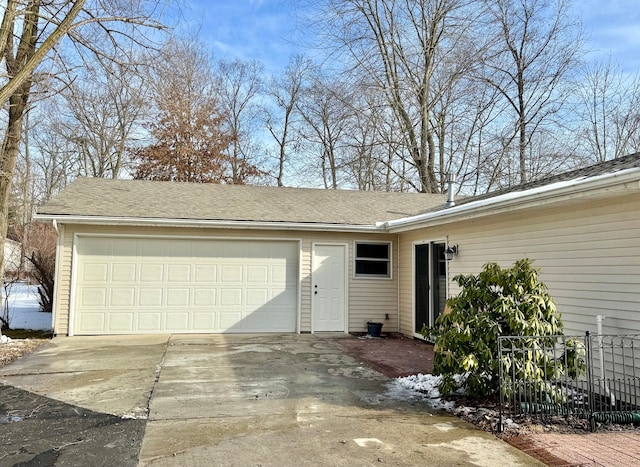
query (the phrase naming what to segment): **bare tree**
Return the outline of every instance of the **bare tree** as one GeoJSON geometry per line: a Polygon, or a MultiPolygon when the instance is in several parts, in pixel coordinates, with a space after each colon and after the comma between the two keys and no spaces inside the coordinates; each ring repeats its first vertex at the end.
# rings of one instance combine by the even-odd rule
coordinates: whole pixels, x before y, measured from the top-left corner
{"type": "Polygon", "coordinates": [[[33,131],[31,139],[34,149],[32,178],[34,190],[32,196],[37,204],[44,203],[63,188],[74,178],[79,174],[77,165],[76,150],[75,146],[66,138],[64,130],[59,119],[53,117],[62,114],[59,104],[60,99],[54,98],[41,103],[32,113],[30,118],[37,131],[33,131]]]}
{"type": "Polygon", "coordinates": [[[263,65],[258,61],[242,61],[237,59],[232,61],[222,60],[218,62],[217,71],[219,83],[218,94],[220,108],[225,120],[228,131],[233,137],[228,149],[229,160],[231,171],[231,182],[235,184],[244,184],[253,177],[259,176],[262,172],[257,169],[258,164],[253,156],[256,150],[256,143],[254,139],[255,131],[259,117],[259,107],[257,98],[263,87],[262,79],[263,65]]]}
{"type": "Polygon", "coordinates": [[[58,117],[63,135],[75,149],[77,156],[78,171],[80,175],[104,178],[118,178],[124,171],[126,147],[131,143],[132,135],[141,123],[148,109],[145,83],[134,64],[96,59],[93,63],[86,65],[82,76],[77,78],[62,91],[63,111],[58,117]]]}
{"type": "Polygon", "coordinates": [[[528,180],[530,171],[529,163],[531,144],[535,135],[544,130],[546,125],[558,125],[555,119],[566,99],[562,84],[575,65],[582,45],[581,30],[578,23],[570,14],[568,0],[483,0],[494,39],[491,47],[484,55],[484,80],[496,89],[508,103],[513,116],[511,128],[504,136],[504,148],[511,148],[513,141],[516,145],[518,182],[523,183],[528,180]]]}
{"type": "Polygon", "coordinates": [[[38,285],[38,297],[41,311],[46,312],[52,312],[53,306],[54,285],[55,277],[55,259],[56,253],[57,237],[52,225],[48,223],[36,222],[32,222],[24,227],[23,231],[22,246],[26,258],[30,265],[28,270],[33,279],[38,285]]]}
{"type": "MultiPolygon", "coordinates": [[[[6,0],[0,30],[0,60],[6,71],[0,93],[0,105],[5,106],[6,120],[2,145],[0,149],[0,277],[3,270],[3,245],[8,229],[8,210],[12,179],[16,168],[23,128],[23,116],[27,110],[37,68],[50,57],[50,53],[65,36],[72,39],[73,53],[77,58],[84,49],[105,56],[113,56],[113,51],[125,42],[148,43],[147,38],[141,36],[139,26],[159,27],[158,23],[151,19],[149,11],[153,11],[153,5],[134,2],[119,1],[107,2],[100,0],[54,0],[46,2],[39,0],[6,0]]],[[[51,63],[64,63],[58,50],[51,63]]]]}
{"type": "Polygon", "coordinates": [[[330,41],[336,44],[342,56],[346,55],[354,70],[365,75],[384,95],[397,123],[402,142],[406,149],[407,159],[417,173],[417,190],[425,192],[439,192],[438,174],[442,174],[442,168],[436,168],[438,160],[438,150],[431,118],[439,97],[437,88],[433,86],[434,75],[442,64],[448,63],[449,76],[453,81],[473,64],[473,50],[464,50],[465,60],[458,59],[464,53],[458,52],[455,62],[448,59],[449,54],[456,49],[458,41],[473,21],[473,9],[465,9],[468,2],[464,0],[334,0],[329,2],[329,11],[325,12],[321,24],[330,41]]]}
{"type": "Polygon", "coordinates": [[[596,63],[586,67],[584,77],[579,88],[579,95],[584,125],[581,140],[585,146],[585,152],[590,155],[591,160],[599,162],[620,157],[640,150],[638,144],[640,136],[640,75],[636,74],[632,76],[625,75],[620,68],[609,61],[605,63],[596,63]]]}
{"type": "Polygon", "coordinates": [[[301,55],[297,55],[291,59],[281,76],[273,77],[266,88],[265,93],[272,101],[271,105],[267,104],[263,112],[263,118],[265,126],[277,144],[277,157],[278,165],[276,178],[278,186],[284,186],[283,180],[287,161],[289,157],[289,146],[295,146],[296,111],[298,102],[306,79],[313,67],[311,60],[301,55]]]}
{"type": "Polygon", "coordinates": [[[302,135],[310,148],[312,165],[319,162],[324,188],[335,189],[339,188],[339,173],[343,167],[343,159],[348,125],[351,114],[349,108],[345,106],[342,99],[347,93],[347,87],[342,83],[335,82],[318,73],[314,77],[310,85],[305,88],[297,107],[305,123],[302,129],[302,135]]]}

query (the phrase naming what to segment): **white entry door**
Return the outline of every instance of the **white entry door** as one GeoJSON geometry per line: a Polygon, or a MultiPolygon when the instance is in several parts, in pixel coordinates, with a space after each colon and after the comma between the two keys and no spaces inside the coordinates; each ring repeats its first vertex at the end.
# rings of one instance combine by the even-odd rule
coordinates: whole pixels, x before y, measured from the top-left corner
{"type": "Polygon", "coordinates": [[[345,332],[346,307],[345,303],[346,293],[345,287],[346,275],[345,269],[346,261],[346,245],[316,244],[313,249],[312,294],[313,332],[331,331],[336,332],[345,332]]]}

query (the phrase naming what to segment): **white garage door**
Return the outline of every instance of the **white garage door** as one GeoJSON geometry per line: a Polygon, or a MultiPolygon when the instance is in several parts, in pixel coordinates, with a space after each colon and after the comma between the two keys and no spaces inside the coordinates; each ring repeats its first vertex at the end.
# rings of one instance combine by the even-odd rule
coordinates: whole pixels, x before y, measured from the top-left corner
{"type": "Polygon", "coordinates": [[[214,333],[231,332],[296,332],[298,250],[298,242],[103,237],[79,236],[76,243],[74,300],[72,315],[74,334],[214,333]]]}

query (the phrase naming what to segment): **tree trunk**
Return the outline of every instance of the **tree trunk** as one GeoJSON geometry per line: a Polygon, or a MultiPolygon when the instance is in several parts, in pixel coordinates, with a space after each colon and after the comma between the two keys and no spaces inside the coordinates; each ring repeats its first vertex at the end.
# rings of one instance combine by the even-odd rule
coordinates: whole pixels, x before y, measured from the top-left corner
{"type": "Polygon", "coordinates": [[[11,190],[11,185],[19,153],[19,148],[22,132],[22,119],[26,106],[31,85],[31,81],[27,80],[9,99],[9,106],[7,128],[3,142],[0,155],[0,237],[2,241],[0,247],[0,277],[4,278],[4,244],[8,230],[9,218],[9,205],[11,190]]]}

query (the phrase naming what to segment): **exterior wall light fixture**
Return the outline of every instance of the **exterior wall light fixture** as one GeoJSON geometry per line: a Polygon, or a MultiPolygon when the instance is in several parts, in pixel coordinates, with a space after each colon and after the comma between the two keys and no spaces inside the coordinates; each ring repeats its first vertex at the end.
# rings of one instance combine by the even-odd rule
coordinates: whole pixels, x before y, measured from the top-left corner
{"type": "Polygon", "coordinates": [[[445,258],[447,261],[451,261],[458,253],[458,245],[451,245],[445,250],[444,255],[445,253],[445,258]]]}

